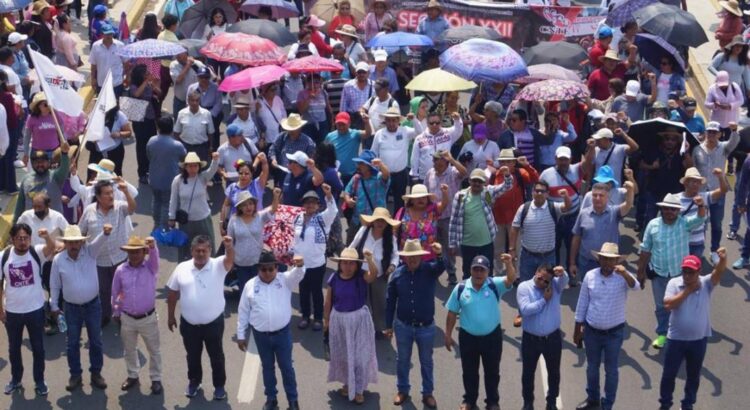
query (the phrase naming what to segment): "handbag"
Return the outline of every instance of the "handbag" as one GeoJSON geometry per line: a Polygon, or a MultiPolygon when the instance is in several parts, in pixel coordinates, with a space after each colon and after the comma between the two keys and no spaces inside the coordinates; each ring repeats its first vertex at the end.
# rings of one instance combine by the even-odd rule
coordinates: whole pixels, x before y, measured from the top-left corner
{"type": "Polygon", "coordinates": [[[175,217],[175,219],[180,225],[185,224],[189,221],[188,220],[189,211],[191,207],[194,193],[197,183],[197,178],[195,182],[194,180],[194,185],[191,194],[187,211],[180,209],[177,210],[175,217]]]}
{"type": "Polygon", "coordinates": [[[125,96],[121,96],[119,99],[119,110],[124,113],[129,120],[139,122],[144,120],[146,115],[147,110],[152,101],[125,96]]]}

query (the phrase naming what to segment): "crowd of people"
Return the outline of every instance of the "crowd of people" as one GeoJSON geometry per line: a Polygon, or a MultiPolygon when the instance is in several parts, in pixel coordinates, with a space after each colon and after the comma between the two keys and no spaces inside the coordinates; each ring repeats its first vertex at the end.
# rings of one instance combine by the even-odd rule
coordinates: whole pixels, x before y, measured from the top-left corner
{"type": "MultiPolygon", "coordinates": [[[[202,387],[204,346],[210,359],[215,400],[227,399],[224,344],[226,286],[240,288],[235,342],[244,352],[252,336],[261,360],[266,410],[278,409],[275,365],[279,366],[290,410],[300,408],[292,353],[292,295],[298,287],[300,309],[296,327],[321,333],[329,362],[328,381],[342,384],[338,394],[359,405],[378,376],[376,345],[396,338],[397,378],[394,406],[410,401],[409,375],[413,345],[417,345],[421,374],[421,402],[435,409],[433,360],[436,285],[444,272],[453,291],[446,301],[445,348],[459,347],[464,391],[461,410],[477,409],[480,360],[488,409],[500,409],[499,378],[502,344],[499,303],[504,292],[515,292],[518,308],[513,325],[522,329],[523,409],[534,409],[534,373],[541,355],[549,373],[546,409],[557,409],[562,348],[560,299],[563,292],[578,292],[573,340],[586,350],[586,398],[577,409],[613,409],[618,385],[618,363],[626,320],[627,294],[651,286],[655,309],[653,349],[664,349],[659,408],[671,409],[677,371],[686,362],[687,379],[681,409],[693,409],[710,329],[710,297],[728,263],[721,239],[730,174],[738,174],[729,240],[735,240],[750,194],[750,164],[738,150],[740,113],[748,88],[747,45],[740,32],[725,37],[713,65],[717,78],[702,102],[686,95],[685,78],[668,54],[654,67],[638,54],[635,21],[620,27],[600,26],[580,75],[592,95],[563,101],[523,101],[515,98],[524,83],[482,82],[461,106],[462,93],[409,93],[404,86],[420,71],[438,67],[441,49],[388,51],[365,46],[371,38],[400,29],[385,0],[373,0],[364,21],[355,21],[349,0],[339,0],[331,23],[308,13],[309,2],[296,2],[302,13],[297,42],[290,47],[288,60],[316,55],[341,62],[343,72],[290,76],[254,89],[223,93],[218,84],[245,67],[183,53],[170,60],[125,60],[117,53],[124,45],[105,5],[89,2],[91,84],[99,93],[110,73],[115,94],[147,104],[144,116],[132,121],[120,105],[106,113],[104,127],[115,143],[105,148],[93,141],[80,145],[86,118],[56,117],[43,92],[31,94],[29,46],[74,71],[83,66],[71,39],[71,5],[62,0],[54,6],[40,0],[33,3],[30,23],[12,12],[5,15],[0,61],[0,142],[0,191],[18,196],[8,247],[2,254],[1,318],[8,332],[11,379],[3,391],[11,395],[22,383],[21,343],[25,327],[32,345],[35,393],[46,396],[43,334],[67,333],[68,392],[83,385],[79,341],[86,326],[92,386],[105,389],[101,330],[113,320],[120,326],[127,372],[122,391],[139,385],[138,335],[147,346],[152,394],[163,393],[159,327],[155,302],[160,273],[159,246],[152,236],[136,234],[131,220],[140,190],[151,191],[153,228],[180,231],[187,238],[178,250],[178,264],[167,280],[167,329],[179,329],[187,356],[187,397],[195,397],[202,387]],[[293,212],[291,241],[287,252],[264,248],[264,229],[282,212],[293,212]],[[637,268],[631,272],[622,263],[620,229],[635,207],[635,226],[641,237],[637,268]],[[628,134],[632,123],[655,118],[667,120],[650,151],[628,134]],[[137,187],[123,179],[123,167],[132,164],[137,167],[137,187]],[[80,174],[77,159],[82,150],[88,151],[88,170],[80,174]],[[223,193],[218,225],[211,197],[223,193]],[[22,181],[15,181],[15,165],[30,168],[22,181]],[[700,104],[711,114],[706,122],[696,110],[700,104]],[[126,158],[126,145],[135,144],[135,158],[126,158]],[[714,266],[710,275],[700,276],[705,262],[714,266]],[[606,376],[602,393],[599,373],[603,361],[606,376]],[[329,259],[338,267],[329,276],[329,259]]],[[[177,29],[192,0],[168,0],[160,20],[150,12],[131,40],[181,41],[177,29]]],[[[435,40],[450,27],[437,0],[430,0],[416,32],[435,40]]],[[[229,28],[224,10],[215,9],[201,37],[207,41],[229,28]]],[[[750,267],[750,234],[746,234],[741,258],[732,267],[750,267]]],[[[740,8],[734,0],[721,3],[728,16],[740,8]]],[[[271,18],[263,6],[253,18],[271,18]]]]}

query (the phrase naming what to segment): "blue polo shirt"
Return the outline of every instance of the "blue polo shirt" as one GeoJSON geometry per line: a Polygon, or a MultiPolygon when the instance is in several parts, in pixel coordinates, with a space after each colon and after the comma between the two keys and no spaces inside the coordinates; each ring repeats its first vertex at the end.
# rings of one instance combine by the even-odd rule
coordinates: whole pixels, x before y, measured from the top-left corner
{"type": "MultiPolygon", "coordinates": [[[[475,290],[469,278],[462,293],[460,304],[457,298],[457,293],[460,286],[455,286],[445,306],[449,311],[457,314],[460,313],[460,327],[468,333],[475,336],[483,336],[491,333],[500,323],[500,312],[498,306],[499,302],[495,294],[489,286],[487,281],[483,285],[479,291],[475,290]]],[[[505,283],[505,277],[492,277],[487,279],[494,281],[498,292],[500,296],[508,290],[505,283]]]]}
{"type": "Polygon", "coordinates": [[[356,170],[356,165],[352,160],[359,155],[360,139],[365,132],[358,130],[351,129],[345,134],[341,134],[338,130],[331,132],[326,136],[325,141],[333,145],[336,153],[336,157],[340,162],[338,170],[343,176],[350,176],[354,174],[356,170]]]}

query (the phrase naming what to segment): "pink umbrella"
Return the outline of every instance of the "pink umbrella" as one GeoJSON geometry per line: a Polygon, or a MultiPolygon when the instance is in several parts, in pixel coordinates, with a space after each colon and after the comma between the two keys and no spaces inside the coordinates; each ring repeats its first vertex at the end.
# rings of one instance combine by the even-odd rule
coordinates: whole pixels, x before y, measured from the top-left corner
{"type": "Polygon", "coordinates": [[[301,207],[297,207],[285,205],[280,205],[274,215],[274,220],[264,226],[263,243],[271,249],[279,262],[286,264],[291,264],[292,259],[290,253],[294,236],[294,219],[304,211],[301,207]]]}
{"type": "Polygon", "coordinates": [[[332,72],[338,72],[343,71],[343,66],[337,61],[316,56],[309,56],[289,61],[282,65],[282,67],[291,73],[309,73],[332,72]]]}
{"type": "Polygon", "coordinates": [[[228,92],[246,90],[259,87],[277,81],[289,72],[275,65],[265,65],[267,66],[254,67],[248,68],[232,75],[223,80],[219,87],[219,91],[228,92]]]}
{"type": "Polygon", "coordinates": [[[527,101],[564,101],[576,98],[585,98],[591,95],[586,85],[579,81],[562,80],[554,79],[549,79],[533,83],[526,86],[516,95],[516,99],[527,101]]]}
{"type": "Polygon", "coordinates": [[[236,63],[251,66],[256,66],[280,64],[284,61],[285,56],[277,45],[271,41],[257,36],[241,33],[223,33],[213,37],[200,50],[202,54],[219,61],[236,63]]]}
{"type": "Polygon", "coordinates": [[[522,84],[527,84],[543,80],[554,79],[576,81],[581,81],[581,79],[577,73],[573,71],[555,64],[537,64],[526,67],[530,75],[519,78],[513,81],[522,84]]]}

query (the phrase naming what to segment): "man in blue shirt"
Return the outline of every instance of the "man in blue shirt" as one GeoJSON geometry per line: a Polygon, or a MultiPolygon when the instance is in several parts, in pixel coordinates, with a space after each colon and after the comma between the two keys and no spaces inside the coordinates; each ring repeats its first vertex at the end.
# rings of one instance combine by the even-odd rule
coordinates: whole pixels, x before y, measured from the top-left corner
{"type": "Polygon", "coordinates": [[[419,22],[416,33],[430,37],[435,42],[441,33],[450,28],[448,21],[442,15],[442,7],[437,0],[430,0],[426,7],[427,17],[419,22]]]}
{"type": "Polygon", "coordinates": [[[475,410],[478,397],[480,358],[483,365],[487,410],[500,410],[499,399],[500,362],[502,351],[502,331],[500,325],[500,313],[497,305],[502,294],[511,288],[517,274],[510,254],[504,254],[500,257],[506,268],[506,277],[488,277],[491,271],[489,259],[483,255],[474,256],[471,265],[471,277],[454,288],[446,304],[448,311],[445,334],[445,346],[449,352],[454,344],[452,335],[459,313],[461,317],[461,325],[459,329],[459,341],[463,383],[465,392],[460,410],[475,410]]]}
{"type": "Polygon", "coordinates": [[[336,131],[332,131],[326,136],[325,141],[333,145],[336,153],[336,157],[339,162],[338,170],[343,184],[346,185],[356,171],[357,166],[353,160],[359,154],[360,140],[369,138],[372,133],[369,120],[364,115],[364,131],[350,128],[351,122],[351,117],[349,113],[341,111],[337,114],[335,118],[336,131]]]}
{"type": "Polygon", "coordinates": [[[149,160],[149,178],[148,182],[153,194],[152,207],[152,212],[155,228],[168,223],[168,212],[172,182],[174,178],[180,171],[179,164],[187,153],[185,147],[173,137],[173,121],[171,116],[162,116],[157,121],[158,134],[150,138],[145,149],[149,160]]]}
{"type": "Polygon", "coordinates": [[[406,240],[403,251],[399,252],[405,262],[392,275],[388,283],[386,309],[386,329],[383,333],[390,338],[395,332],[397,345],[397,393],[393,401],[393,405],[402,405],[409,397],[409,373],[411,365],[412,345],[416,343],[418,349],[422,379],[422,401],[428,408],[437,408],[436,401],[432,393],[434,386],[432,352],[436,328],[434,322],[434,308],[435,286],[438,278],[445,269],[442,247],[437,241],[431,245],[436,258],[431,261],[422,263],[422,256],[430,254],[423,250],[419,240],[406,240]]]}
{"type": "Polygon", "coordinates": [[[314,190],[322,184],[324,179],[322,174],[315,164],[314,160],[310,158],[302,151],[298,151],[292,154],[286,154],[288,161],[288,171],[282,185],[282,204],[301,207],[303,204],[303,195],[309,191],[314,190]]]}
{"type": "Polygon", "coordinates": [[[533,410],[535,373],[539,357],[544,355],[548,376],[548,391],[546,399],[546,410],[556,409],[556,399],[559,394],[561,352],[562,348],[560,304],[561,295],[567,284],[569,278],[563,267],[557,266],[553,268],[546,264],[538,267],[533,278],[525,281],[520,284],[517,291],[517,300],[523,320],[522,324],[523,330],[521,350],[523,370],[522,375],[522,393],[524,401],[523,410],[533,410]]]}

